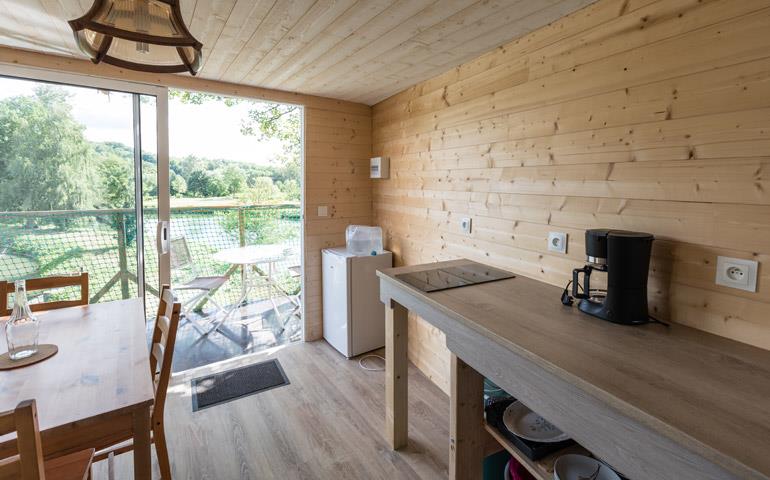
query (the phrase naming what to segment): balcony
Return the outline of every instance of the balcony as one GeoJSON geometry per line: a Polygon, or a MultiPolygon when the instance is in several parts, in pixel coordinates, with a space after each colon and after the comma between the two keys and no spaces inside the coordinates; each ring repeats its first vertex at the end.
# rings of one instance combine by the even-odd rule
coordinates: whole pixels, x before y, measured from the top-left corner
{"type": "MultiPolygon", "coordinates": [[[[301,312],[295,307],[300,294],[301,236],[301,210],[298,204],[264,205],[207,205],[171,208],[171,239],[184,239],[192,261],[184,268],[171,268],[172,285],[181,285],[196,276],[226,275],[229,279],[211,295],[222,311],[206,300],[191,305],[178,333],[174,370],[178,371],[291,342],[302,337],[301,312]],[[270,245],[284,253],[272,263],[274,288],[264,282],[250,282],[246,300],[241,302],[244,278],[262,278],[268,274],[266,263],[245,267],[218,261],[213,257],[219,252],[236,247],[270,245]],[[220,329],[202,336],[199,331],[228,313],[220,329]]],[[[89,273],[90,304],[140,296],[137,245],[143,255],[145,303],[149,319],[157,306],[159,268],[156,240],[157,209],[144,209],[143,231],[138,231],[135,211],[131,209],[17,212],[0,212],[0,279],[12,280],[84,271],[89,273]]],[[[58,291],[46,295],[67,299],[71,292],[58,291]]],[[[179,295],[183,301],[189,293],[180,291],[179,295]]]]}

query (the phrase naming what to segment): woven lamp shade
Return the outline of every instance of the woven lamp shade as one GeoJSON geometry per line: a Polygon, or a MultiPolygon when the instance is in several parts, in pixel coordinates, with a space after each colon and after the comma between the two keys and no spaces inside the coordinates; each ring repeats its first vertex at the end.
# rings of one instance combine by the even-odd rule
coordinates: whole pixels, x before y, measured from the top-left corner
{"type": "Polygon", "coordinates": [[[193,76],[199,71],[202,64],[202,44],[195,39],[184,24],[179,7],[178,0],[97,0],[85,15],[69,22],[73,30],[78,47],[95,63],[104,62],[117,66],[134,70],[162,73],[190,72],[193,76]]]}

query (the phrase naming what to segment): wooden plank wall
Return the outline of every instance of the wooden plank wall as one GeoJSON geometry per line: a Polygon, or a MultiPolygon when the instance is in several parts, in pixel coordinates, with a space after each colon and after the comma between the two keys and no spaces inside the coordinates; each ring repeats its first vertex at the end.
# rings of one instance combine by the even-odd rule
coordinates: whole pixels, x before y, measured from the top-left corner
{"type": "Polygon", "coordinates": [[[372,215],[372,182],[369,177],[369,160],[371,152],[371,108],[358,104],[354,108],[338,109],[306,107],[305,112],[306,135],[305,148],[305,283],[303,293],[305,297],[305,340],[316,340],[322,338],[321,248],[345,245],[345,229],[350,224],[370,224],[372,215]],[[328,217],[318,217],[318,205],[328,205],[328,217]]]}
{"type": "MultiPolygon", "coordinates": [[[[391,157],[391,178],[374,184],[374,221],[382,226],[399,265],[466,256],[557,285],[565,285],[573,268],[584,262],[583,234],[586,228],[607,227],[646,231],[656,235],[650,282],[651,304],[654,315],[765,348],[770,348],[770,112],[770,2],[766,0],[602,0],[441,75],[406,90],[376,105],[373,114],[373,154],[391,157]],[[759,289],[755,294],[714,285],[717,254],[759,260],[759,289]],[[569,233],[567,255],[548,253],[545,241],[550,230],[569,233]],[[472,235],[462,235],[458,221],[467,215],[473,219],[472,235]]],[[[441,335],[418,319],[410,319],[409,355],[413,362],[443,388],[448,389],[448,356],[441,335]]]]}
{"type": "Polygon", "coordinates": [[[152,74],[126,70],[103,64],[95,65],[88,61],[9,48],[0,47],[0,63],[157,85],[272,101],[304,105],[305,117],[305,175],[304,179],[305,195],[304,241],[305,257],[304,294],[305,308],[305,340],[316,340],[322,338],[320,248],[343,245],[345,227],[351,223],[371,223],[371,181],[368,177],[369,160],[371,149],[371,106],[321,97],[195,78],[187,75],[152,74]],[[328,205],[329,217],[317,217],[317,205],[328,205]]]}

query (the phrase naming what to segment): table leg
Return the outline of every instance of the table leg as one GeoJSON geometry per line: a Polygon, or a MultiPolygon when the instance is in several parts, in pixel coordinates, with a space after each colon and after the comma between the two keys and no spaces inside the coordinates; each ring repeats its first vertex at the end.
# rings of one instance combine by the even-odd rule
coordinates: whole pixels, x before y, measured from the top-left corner
{"type": "Polygon", "coordinates": [[[151,424],[150,407],[149,405],[135,412],[132,418],[134,439],[133,447],[134,478],[138,480],[151,480],[152,471],[151,462],[151,424]]]}
{"type": "Polygon", "coordinates": [[[274,262],[270,261],[268,265],[268,276],[267,280],[270,298],[276,318],[276,323],[280,317],[278,309],[277,304],[275,300],[275,292],[277,289],[275,286],[276,284],[273,278],[274,272],[274,262]]]}
{"type": "Polygon", "coordinates": [[[407,445],[408,441],[408,384],[407,367],[408,363],[407,352],[407,321],[408,313],[405,307],[391,300],[390,305],[386,305],[386,421],[387,439],[392,449],[398,449],[407,445]]]}
{"type": "Polygon", "coordinates": [[[483,425],[483,377],[455,355],[451,354],[450,399],[450,433],[449,476],[450,480],[473,480],[482,478],[485,441],[483,425]]]}
{"type": "Polygon", "coordinates": [[[245,265],[241,265],[241,298],[239,304],[238,302],[238,307],[243,306],[242,304],[244,303],[247,295],[247,268],[251,268],[251,265],[247,265],[243,264],[245,265]]]}

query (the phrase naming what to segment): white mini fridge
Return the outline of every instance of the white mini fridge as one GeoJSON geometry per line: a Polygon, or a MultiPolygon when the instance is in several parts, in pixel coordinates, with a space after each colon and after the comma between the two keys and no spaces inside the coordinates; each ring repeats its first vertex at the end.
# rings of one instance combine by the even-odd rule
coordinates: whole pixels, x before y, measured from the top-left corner
{"type": "Polygon", "coordinates": [[[379,298],[379,280],[376,274],[377,269],[386,269],[392,267],[392,256],[390,252],[369,256],[356,256],[348,252],[345,247],[322,249],[323,323],[323,334],[327,342],[348,358],[385,346],[385,314],[384,307],[379,298]]]}

